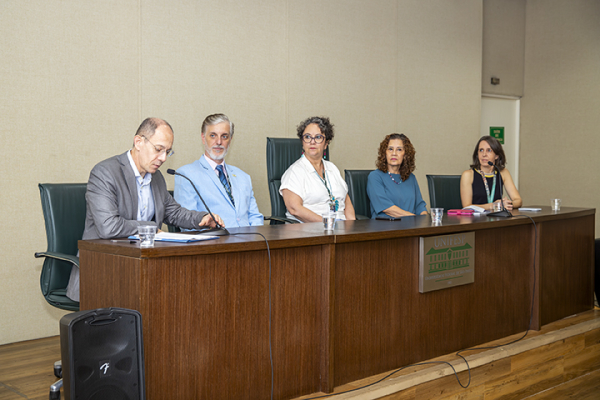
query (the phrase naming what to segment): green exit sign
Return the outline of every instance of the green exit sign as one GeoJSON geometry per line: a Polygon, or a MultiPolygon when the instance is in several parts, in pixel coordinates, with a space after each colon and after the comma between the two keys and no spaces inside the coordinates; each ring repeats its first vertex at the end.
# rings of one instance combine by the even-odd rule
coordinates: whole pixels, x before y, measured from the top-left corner
{"type": "Polygon", "coordinates": [[[490,136],[495,138],[502,144],[504,144],[504,127],[490,127],[490,136]]]}

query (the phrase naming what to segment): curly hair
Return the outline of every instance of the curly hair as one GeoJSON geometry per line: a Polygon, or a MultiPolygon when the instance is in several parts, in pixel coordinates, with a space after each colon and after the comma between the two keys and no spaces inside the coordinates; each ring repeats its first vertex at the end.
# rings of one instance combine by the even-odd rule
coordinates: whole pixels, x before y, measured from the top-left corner
{"type": "Polygon", "coordinates": [[[505,168],[506,160],[505,154],[503,150],[502,146],[499,141],[495,138],[490,136],[482,136],[477,143],[474,150],[472,158],[473,163],[470,166],[471,168],[480,169],[481,167],[478,156],[478,152],[480,143],[485,140],[489,145],[494,152],[498,157],[495,163],[496,167],[501,171],[505,168]]]}
{"type": "Polygon", "coordinates": [[[380,145],[378,155],[376,162],[376,167],[383,172],[388,172],[388,167],[386,153],[390,140],[398,139],[402,141],[405,153],[400,168],[401,181],[406,181],[415,169],[415,156],[416,152],[414,147],[407,136],[403,134],[393,133],[386,136],[380,145]]]}
{"type": "Polygon", "coordinates": [[[333,139],[334,135],[334,125],[330,121],[328,117],[320,117],[314,116],[308,118],[300,123],[297,127],[297,136],[302,140],[303,133],[307,126],[311,124],[317,124],[322,133],[325,137],[326,143],[328,143],[333,139]]]}

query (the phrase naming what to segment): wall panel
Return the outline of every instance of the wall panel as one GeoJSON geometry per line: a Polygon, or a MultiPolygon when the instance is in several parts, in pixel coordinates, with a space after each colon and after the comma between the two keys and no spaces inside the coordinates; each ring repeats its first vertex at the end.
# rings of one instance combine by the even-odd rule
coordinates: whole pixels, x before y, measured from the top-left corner
{"type": "Polygon", "coordinates": [[[4,175],[0,185],[0,206],[6,223],[1,235],[0,296],[0,344],[58,334],[58,320],[63,313],[44,303],[38,283],[42,261],[33,258],[33,253],[47,248],[37,182],[85,182],[95,163],[128,149],[142,119],[149,116],[163,117],[174,126],[176,154],[163,166],[164,170],[192,162],[202,154],[199,133],[203,117],[219,111],[228,114],[236,125],[236,134],[227,161],[251,174],[259,207],[264,214],[270,214],[265,162],[266,136],[293,137],[297,123],[312,114],[330,115],[338,131],[332,145],[332,159],[339,168],[373,168],[378,145],[384,135],[396,131],[407,133],[417,148],[417,177],[427,200],[425,173],[460,173],[467,166],[472,145],[464,146],[464,140],[478,130],[481,84],[482,1],[350,0],[313,1],[287,0],[220,1],[114,0],[41,0],[26,2],[7,0],[0,4],[0,110],[3,115],[0,135],[10,152],[0,159],[4,175]]]}

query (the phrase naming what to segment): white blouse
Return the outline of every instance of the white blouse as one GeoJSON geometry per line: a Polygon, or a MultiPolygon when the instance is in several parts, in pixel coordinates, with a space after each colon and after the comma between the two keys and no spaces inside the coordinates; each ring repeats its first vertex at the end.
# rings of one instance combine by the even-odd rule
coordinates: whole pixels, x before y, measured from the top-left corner
{"type": "MultiPolygon", "coordinates": [[[[323,181],[307,158],[303,155],[296,162],[289,167],[283,175],[281,180],[280,195],[283,189],[288,189],[302,198],[303,202],[303,206],[312,211],[318,215],[322,215],[329,212],[329,193],[323,181]]],[[[338,209],[336,215],[336,219],[346,220],[344,212],[345,202],[348,191],[347,185],[336,166],[331,162],[323,160],[324,166],[324,175],[327,186],[335,198],[338,202],[338,209]]],[[[287,211],[286,215],[289,219],[298,220],[287,211]]]]}

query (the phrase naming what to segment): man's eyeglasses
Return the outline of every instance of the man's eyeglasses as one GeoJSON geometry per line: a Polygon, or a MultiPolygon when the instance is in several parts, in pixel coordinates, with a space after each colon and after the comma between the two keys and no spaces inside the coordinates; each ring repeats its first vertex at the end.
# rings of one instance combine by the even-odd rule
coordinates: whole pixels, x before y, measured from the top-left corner
{"type": "Polygon", "coordinates": [[[320,134],[317,135],[313,137],[309,134],[304,134],[302,137],[303,141],[308,144],[309,143],[314,140],[316,144],[320,144],[321,143],[325,140],[325,136],[320,134]]]}
{"type": "Polygon", "coordinates": [[[146,140],[153,146],[156,153],[160,155],[161,155],[164,153],[168,157],[172,156],[174,153],[175,152],[171,149],[168,149],[160,148],[153,144],[146,136],[142,135],[139,136],[141,136],[146,140]]]}

